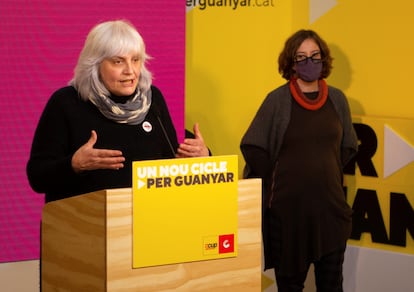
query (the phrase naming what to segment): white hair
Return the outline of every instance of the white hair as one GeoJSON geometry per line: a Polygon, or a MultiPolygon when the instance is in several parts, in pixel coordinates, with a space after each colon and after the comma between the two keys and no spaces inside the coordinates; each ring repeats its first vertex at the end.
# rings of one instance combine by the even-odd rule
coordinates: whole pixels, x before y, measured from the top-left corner
{"type": "Polygon", "coordinates": [[[90,96],[95,96],[102,92],[109,97],[110,94],[102,82],[99,75],[99,66],[104,59],[123,55],[130,53],[138,54],[142,62],[140,77],[138,83],[138,88],[145,92],[149,89],[152,83],[152,74],[147,69],[145,65],[150,56],[146,54],[144,41],[139,33],[133,25],[125,20],[116,20],[101,23],[92,28],[87,37],[83,48],[81,52],[76,66],[74,70],[74,77],[69,83],[76,88],[83,100],[88,100],[90,96]]]}

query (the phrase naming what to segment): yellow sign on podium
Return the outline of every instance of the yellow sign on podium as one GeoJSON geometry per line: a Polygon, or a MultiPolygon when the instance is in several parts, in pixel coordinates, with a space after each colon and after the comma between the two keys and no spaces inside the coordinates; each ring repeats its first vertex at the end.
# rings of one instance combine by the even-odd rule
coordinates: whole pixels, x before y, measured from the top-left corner
{"type": "Polygon", "coordinates": [[[144,161],[133,161],[133,268],[232,257],[237,256],[238,180],[238,159],[236,155],[144,161]]]}

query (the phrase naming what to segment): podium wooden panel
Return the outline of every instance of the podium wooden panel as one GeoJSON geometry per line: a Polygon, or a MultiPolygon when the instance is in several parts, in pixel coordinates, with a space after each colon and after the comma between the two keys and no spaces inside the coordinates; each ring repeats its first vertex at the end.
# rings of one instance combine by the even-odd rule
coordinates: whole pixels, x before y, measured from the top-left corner
{"type": "Polygon", "coordinates": [[[233,258],[218,259],[135,269],[132,268],[132,192],[131,188],[103,190],[48,203],[44,207],[42,217],[42,266],[41,271],[42,291],[206,291],[261,291],[261,247],[261,181],[257,179],[239,180],[238,188],[238,256],[233,258]]]}

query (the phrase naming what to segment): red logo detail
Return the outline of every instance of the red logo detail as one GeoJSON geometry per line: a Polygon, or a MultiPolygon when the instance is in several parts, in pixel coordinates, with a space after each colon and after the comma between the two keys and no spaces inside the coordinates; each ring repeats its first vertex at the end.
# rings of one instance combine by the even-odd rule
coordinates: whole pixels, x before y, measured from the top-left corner
{"type": "Polygon", "coordinates": [[[226,235],[220,235],[219,238],[219,254],[225,253],[229,253],[234,252],[234,234],[230,234],[226,235]]]}

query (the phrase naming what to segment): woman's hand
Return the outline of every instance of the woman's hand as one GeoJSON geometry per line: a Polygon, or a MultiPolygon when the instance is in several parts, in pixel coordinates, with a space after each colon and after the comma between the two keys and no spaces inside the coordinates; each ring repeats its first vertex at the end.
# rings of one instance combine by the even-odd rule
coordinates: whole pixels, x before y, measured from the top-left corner
{"type": "Polygon", "coordinates": [[[92,130],[91,135],[87,143],[83,145],[76,151],[72,157],[72,167],[75,172],[78,173],[89,170],[104,169],[110,169],[117,170],[124,167],[123,163],[125,159],[122,154],[122,152],[118,150],[98,149],[93,148],[97,140],[97,135],[96,131],[92,130]]]}
{"type": "Polygon", "coordinates": [[[196,123],[193,128],[195,138],[186,138],[183,143],[180,144],[177,150],[176,158],[180,158],[191,157],[196,157],[209,156],[209,151],[207,146],[205,145],[201,132],[200,132],[198,123],[196,123]]]}

